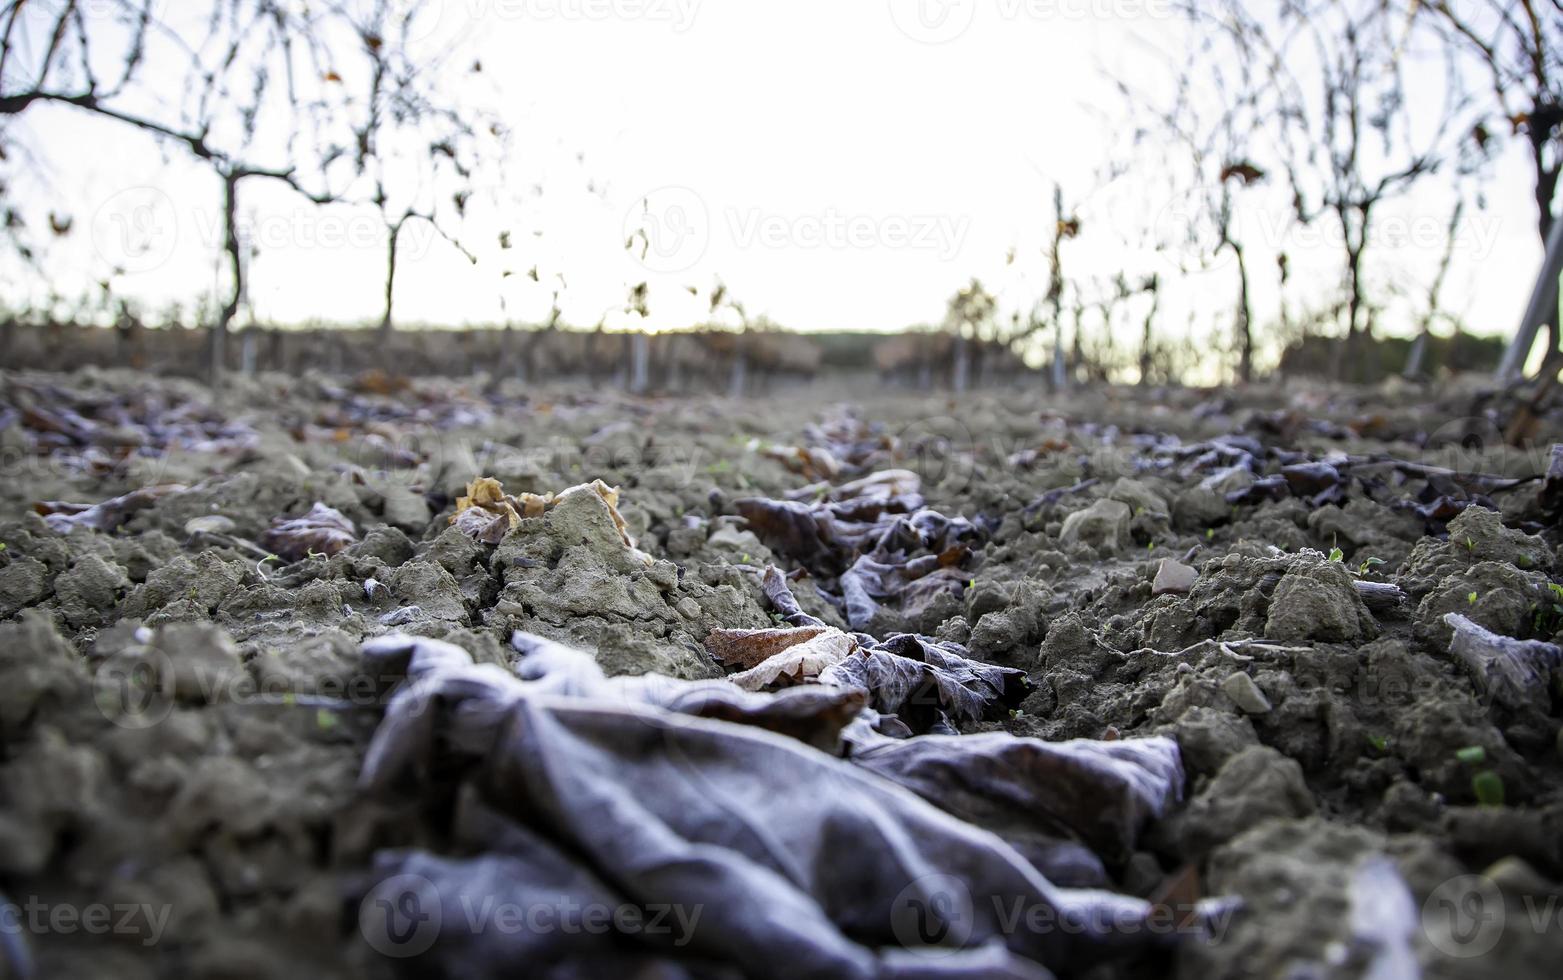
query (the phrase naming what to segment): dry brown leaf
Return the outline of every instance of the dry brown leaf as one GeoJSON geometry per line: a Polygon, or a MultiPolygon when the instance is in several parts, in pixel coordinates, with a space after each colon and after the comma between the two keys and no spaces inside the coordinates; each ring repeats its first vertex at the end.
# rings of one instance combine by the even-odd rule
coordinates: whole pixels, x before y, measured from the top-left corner
{"type": "Polygon", "coordinates": [[[306,514],[293,519],[275,518],[270,529],[263,534],[260,544],[286,560],[296,561],[313,554],[333,555],[356,541],[356,529],[351,521],[338,511],[317,501],[306,514]]]}
{"type": "Polygon", "coordinates": [[[724,666],[754,667],[778,653],[819,636],[829,630],[823,626],[805,626],[788,628],[748,629],[713,629],[705,641],[707,651],[724,666]]]}
{"type": "Polygon", "coordinates": [[[523,519],[539,517],[563,500],[575,494],[586,493],[595,494],[603,500],[624,545],[638,554],[648,565],[653,559],[638,550],[636,540],[629,532],[627,524],[618,509],[619,491],[599,479],[567,488],[556,493],[540,494],[525,492],[518,496],[506,494],[500,481],[491,477],[479,477],[468,483],[467,494],[458,498],[457,511],[450,521],[472,537],[485,543],[496,544],[523,519]]]}
{"type": "Polygon", "coordinates": [[[852,655],[858,648],[857,640],[837,628],[826,628],[817,635],[787,648],[749,669],[729,676],[728,680],[745,690],[760,691],[814,681],[822,672],[852,655]]]}

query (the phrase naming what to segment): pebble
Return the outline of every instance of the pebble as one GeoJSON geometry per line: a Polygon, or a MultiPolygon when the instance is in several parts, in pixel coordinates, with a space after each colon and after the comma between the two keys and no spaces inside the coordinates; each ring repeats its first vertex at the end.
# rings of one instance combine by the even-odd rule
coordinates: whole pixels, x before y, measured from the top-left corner
{"type": "Polygon", "coordinates": [[[1272,705],[1248,673],[1236,672],[1227,677],[1222,683],[1222,689],[1231,700],[1246,714],[1263,714],[1272,710],[1272,705]]]}
{"type": "Polygon", "coordinates": [[[679,600],[675,607],[679,613],[687,619],[694,620],[700,617],[702,610],[698,603],[690,597],[687,596],[679,600]]]}
{"type": "Polygon", "coordinates": [[[1166,594],[1186,594],[1191,590],[1198,577],[1198,572],[1192,567],[1174,559],[1162,559],[1153,580],[1152,593],[1155,597],[1166,594]]]}
{"type": "Polygon", "coordinates": [[[379,622],[384,625],[391,626],[400,626],[413,621],[422,615],[422,611],[419,606],[411,605],[396,609],[379,617],[379,622]]]}
{"type": "Polygon", "coordinates": [[[232,519],[220,514],[198,516],[190,519],[184,526],[185,534],[194,535],[199,533],[220,534],[227,534],[233,532],[236,528],[236,524],[232,519]]]}

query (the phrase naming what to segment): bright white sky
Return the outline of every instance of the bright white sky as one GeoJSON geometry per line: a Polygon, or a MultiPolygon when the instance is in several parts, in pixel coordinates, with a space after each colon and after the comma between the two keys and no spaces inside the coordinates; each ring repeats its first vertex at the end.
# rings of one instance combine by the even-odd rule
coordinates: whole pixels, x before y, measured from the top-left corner
{"type": "MultiPolygon", "coordinates": [[[[1177,44],[1179,24],[1155,16],[1158,0],[949,0],[447,0],[435,31],[470,47],[515,134],[515,152],[487,210],[477,207],[468,236],[487,245],[501,227],[518,228],[510,267],[539,266],[541,284],[518,275],[502,282],[493,248],[475,269],[421,228],[413,229],[397,299],[399,320],[448,324],[535,321],[547,314],[554,274],[568,281],[561,300],[567,322],[590,327],[642,278],[650,282],[651,328],[682,327],[703,319],[706,305],[682,289],[722,280],[749,311],[794,329],[893,329],[940,320],[949,296],[975,275],[1000,293],[1006,308],[1028,307],[1046,287],[1041,246],[1050,222],[1053,181],[1074,201],[1093,187],[1106,155],[1123,142],[1110,72],[1154,88],[1162,64],[1155,47],[1177,44]],[[622,248],[649,196],[653,251],[643,267],[622,248]]],[[[53,188],[92,231],[57,246],[55,287],[66,294],[99,276],[138,224],[175,229],[120,285],[152,306],[211,294],[218,242],[216,186],[174,152],[162,159],[141,136],[61,108],[28,116],[27,125],[53,149],[53,188]]],[[[276,322],[373,321],[380,307],[382,245],[373,215],[319,211],[254,183],[243,210],[261,244],[250,294],[258,318],[276,322]]],[[[1522,312],[1540,256],[1524,160],[1512,152],[1499,163],[1484,212],[1471,212],[1444,299],[1479,332],[1510,332],[1522,312]]],[[[1420,295],[1440,253],[1448,196],[1435,189],[1386,211],[1387,229],[1408,231],[1411,241],[1382,248],[1379,287],[1420,295]]],[[[1231,294],[1229,268],[1171,285],[1163,298],[1169,330],[1231,294]]],[[[1106,234],[1070,244],[1065,262],[1078,274],[1103,277],[1143,262],[1106,234]]],[[[1336,251],[1291,241],[1297,282],[1332,283],[1336,251]]],[[[1273,263],[1264,255],[1254,258],[1258,323],[1275,316],[1273,263]]],[[[1276,216],[1259,212],[1243,218],[1253,237],[1282,235],[1276,216]]],[[[1176,258],[1150,258],[1148,267],[1174,273],[1176,258]]],[[[1178,221],[1175,201],[1158,221],[1178,221]]],[[[633,322],[614,313],[610,327],[633,322]]]]}

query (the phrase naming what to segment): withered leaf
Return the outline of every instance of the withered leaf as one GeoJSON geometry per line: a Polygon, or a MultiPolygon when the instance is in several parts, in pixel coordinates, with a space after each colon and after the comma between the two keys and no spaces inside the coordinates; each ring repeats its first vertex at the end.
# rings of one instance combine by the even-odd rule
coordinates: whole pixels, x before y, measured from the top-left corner
{"type": "Polygon", "coordinates": [[[338,511],[317,501],[306,514],[296,518],[276,518],[261,539],[261,545],[288,561],[296,561],[313,554],[334,555],[356,541],[356,528],[350,520],[338,511]]]}
{"type": "MultiPolygon", "coordinates": [[[[368,792],[453,813],[457,847],[531,856],[515,865],[494,861],[444,867],[407,852],[378,866],[388,876],[413,867],[438,877],[441,897],[476,894],[521,901],[540,880],[573,899],[705,909],[686,950],[672,935],[636,935],[641,957],[699,957],[699,963],[747,976],[876,977],[931,973],[904,947],[922,935],[955,936],[939,949],[938,975],[950,979],[1081,971],[1107,954],[1166,942],[1150,925],[1151,903],[1128,896],[1056,887],[1002,840],[948,814],[856,764],[747,726],[706,719],[697,724],[663,708],[582,690],[578,671],[553,681],[560,656],[545,649],[521,661],[522,679],[494,665],[477,666],[447,643],[392,636],[365,646],[373,669],[401,660],[410,681],[395,693],[368,751],[360,783],[368,792]],[[1007,929],[1004,908],[1038,909],[1079,930],[1007,929]],[[942,881],[970,896],[958,909],[936,899],[942,881]]],[[[512,971],[532,966],[540,940],[506,930],[441,932],[417,968],[462,972],[476,960],[512,971]]],[[[596,937],[579,955],[607,955],[618,937],[596,937]]],[[[548,954],[574,960],[577,951],[548,947],[548,954]]]]}
{"type": "Polygon", "coordinates": [[[182,492],[186,489],[183,485],[166,484],[142,488],[97,504],[91,505],[54,501],[35,503],[34,510],[44,517],[51,529],[58,533],[68,533],[73,527],[89,527],[104,532],[111,532],[124,524],[136,512],[151,506],[166,496],[182,492]]]}

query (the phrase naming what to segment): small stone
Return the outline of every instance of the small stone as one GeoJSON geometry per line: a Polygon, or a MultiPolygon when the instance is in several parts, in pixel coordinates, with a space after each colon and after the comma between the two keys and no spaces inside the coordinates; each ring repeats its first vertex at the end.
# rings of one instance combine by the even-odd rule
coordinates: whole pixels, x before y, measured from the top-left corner
{"type": "Polygon", "coordinates": [[[1121,501],[1109,499],[1100,499],[1085,509],[1075,511],[1066,517],[1060,530],[1059,541],[1066,546],[1080,543],[1087,544],[1109,551],[1118,551],[1128,547],[1130,543],[1130,526],[1132,515],[1130,507],[1121,501]]]}
{"type": "Polygon", "coordinates": [[[380,623],[387,626],[399,626],[409,624],[423,615],[420,607],[416,605],[409,605],[398,608],[377,618],[380,623]]]}
{"type": "Polygon", "coordinates": [[[184,526],[185,533],[192,536],[199,534],[231,534],[236,528],[236,524],[232,519],[220,514],[212,514],[191,518],[184,526]]]}
{"type": "Polygon", "coordinates": [[[388,486],[383,491],[383,518],[386,524],[406,532],[420,532],[426,527],[432,516],[426,499],[423,494],[415,492],[408,487],[402,486],[388,486]]]}
{"type": "Polygon", "coordinates": [[[1235,672],[1227,677],[1222,684],[1222,689],[1231,700],[1246,714],[1264,714],[1273,709],[1268,699],[1249,675],[1243,672],[1235,672]]]}
{"type": "Polygon", "coordinates": [[[697,602],[691,597],[685,596],[678,601],[675,607],[680,614],[687,619],[694,620],[698,619],[702,612],[701,608],[697,602]]]}
{"type": "Polygon", "coordinates": [[[1198,576],[1198,572],[1192,567],[1174,559],[1163,559],[1160,563],[1153,581],[1152,593],[1156,596],[1167,594],[1186,594],[1191,590],[1198,576]]]}
{"type": "Polygon", "coordinates": [[[1482,872],[1482,876],[1502,890],[1515,894],[1528,895],[1545,895],[1552,890],[1546,878],[1541,875],[1523,859],[1517,856],[1509,855],[1500,859],[1482,872]]]}

